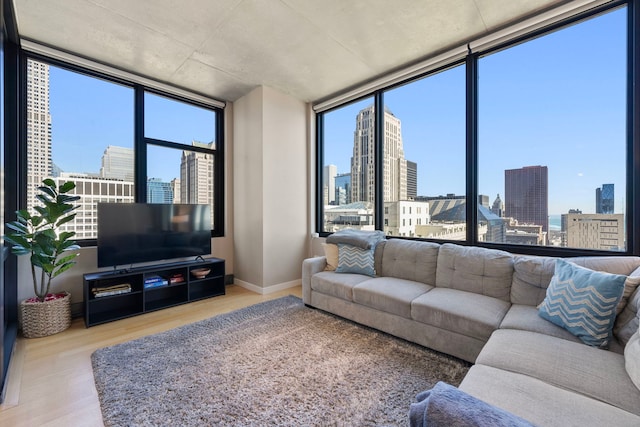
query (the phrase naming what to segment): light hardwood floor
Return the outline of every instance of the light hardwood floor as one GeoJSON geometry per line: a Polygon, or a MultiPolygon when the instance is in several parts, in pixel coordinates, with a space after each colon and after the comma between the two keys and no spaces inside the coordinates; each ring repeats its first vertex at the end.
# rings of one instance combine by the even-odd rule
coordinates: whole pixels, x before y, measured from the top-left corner
{"type": "Polygon", "coordinates": [[[179,306],[89,328],[85,328],[83,319],[74,319],[70,329],[54,336],[34,339],[18,339],[9,371],[7,395],[4,403],[0,407],[0,426],[62,426],[66,427],[77,426],[104,426],[93,378],[90,356],[97,349],[170,329],[261,302],[288,295],[301,296],[301,286],[295,287],[267,295],[260,295],[235,285],[226,286],[226,295],[179,306]]]}

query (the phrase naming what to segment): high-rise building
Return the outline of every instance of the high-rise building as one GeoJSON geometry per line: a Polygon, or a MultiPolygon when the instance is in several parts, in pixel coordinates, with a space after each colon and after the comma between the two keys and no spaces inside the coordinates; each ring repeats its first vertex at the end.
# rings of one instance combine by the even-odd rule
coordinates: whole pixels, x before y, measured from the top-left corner
{"type": "Polygon", "coordinates": [[[324,167],[323,181],[323,185],[326,189],[327,198],[324,202],[324,205],[331,205],[338,204],[335,201],[335,191],[336,185],[335,181],[337,173],[337,165],[328,165],[324,167]]]}
{"type": "Polygon", "coordinates": [[[172,184],[169,182],[164,182],[159,178],[148,178],[147,183],[147,202],[152,203],[169,204],[173,203],[173,195],[172,184]]]}
{"type": "MultiPolygon", "coordinates": [[[[360,201],[375,202],[375,149],[374,136],[375,132],[374,107],[373,105],[360,111],[356,118],[356,127],[354,134],[353,154],[351,160],[351,198],[352,202],[360,201]]],[[[383,197],[385,202],[407,200],[407,164],[404,155],[401,133],[401,122],[390,110],[385,109],[384,116],[383,165],[383,197]]]]}
{"type": "Polygon", "coordinates": [[[504,204],[501,199],[499,194],[497,194],[496,198],[493,203],[490,211],[499,217],[503,217],[504,215],[504,204]]]}
{"type": "Polygon", "coordinates": [[[102,157],[100,172],[100,176],[104,178],[116,179],[124,181],[133,182],[134,180],[134,153],[133,148],[122,147],[109,145],[105,150],[102,157]]]}
{"type": "Polygon", "coordinates": [[[116,203],[133,203],[135,195],[134,192],[134,183],[131,181],[125,181],[100,177],[84,173],[68,173],[62,172],[60,176],[53,178],[58,186],[68,181],[73,181],[76,185],[75,189],[70,193],[81,197],[77,203],[80,207],[75,211],[76,215],[73,220],[61,226],[60,231],[76,231],[74,238],[79,239],[97,238],[97,205],[99,202],[116,203]]]}
{"type": "MultiPolygon", "coordinates": [[[[180,169],[180,202],[187,204],[207,204],[211,206],[211,212],[214,212],[213,199],[214,176],[213,165],[213,155],[207,153],[183,150],[182,155],[180,169]]],[[[214,148],[215,142],[208,143],[193,141],[191,145],[207,148],[214,148]]]]}
{"type": "Polygon", "coordinates": [[[27,146],[29,147],[27,151],[27,206],[31,207],[37,204],[36,196],[38,187],[44,179],[52,176],[51,131],[52,121],[50,112],[49,91],[49,65],[35,61],[27,60],[27,146]]]}
{"type": "Polygon", "coordinates": [[[181,202],[180,194],[181,190],[180,189],[180,182],[181,182],[179,178],[175,178],[170,181],[172,194],[173,196],[173,203],[174,203],[178,204],[183,202],[181,202]]]}
{"type": "Polygon", "coordinates": [[[614,214],[614,184],[603,184],[601,188],[596,188],[596,214],[614,214]]]}
{"type": "Polygon", "coordinates": [[[335,179],[335,197],[336,205],[343,205],[351,203],[351,175],[349,172],[344,174],[338,174],[335,179]]]}
{"type": "Polygon", "coordinates": [[[545,236],[548,232],[548,170],[546,166],[529,166],[518,169],[505,170],[505,217],[509,217],[517,220],[521,224],[541,225],[545,236]]]}
{"type": "Polygon", "coordinates": [[[414,200],[417,196],[417,163],[408,160],[406,161],[407,179],[407,198],[410,200],[414,200]]]}
{"type": "Polygon", "coordinates": [[[562,228],[562,246],[576,248],[595,249],[615,251],[625,251],[625,233],[624,214],[583,214],[577,210],[570,210],[568,214],[562,214],[561,218],[562,228]]]}

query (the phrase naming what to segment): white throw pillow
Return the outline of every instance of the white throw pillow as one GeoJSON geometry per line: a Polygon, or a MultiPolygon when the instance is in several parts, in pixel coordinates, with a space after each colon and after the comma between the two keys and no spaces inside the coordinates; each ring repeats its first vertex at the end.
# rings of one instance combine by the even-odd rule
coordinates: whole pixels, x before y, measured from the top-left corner
{"type": "Polygon", "coordinates": [[[640,388],[640,330],[638,330],[630,339],[625,348],[624,354],[625,360],[625,367],[628,374],[632,381],[639,390],[640,388]]]}
{"type": "Polygon", "coordinates": [[[333,271],[337,268],[339,259],[339,252],[337,244],[331,244],[323,243],[324,250],[327,264],[325,268],[326,271],[333,271]]]}

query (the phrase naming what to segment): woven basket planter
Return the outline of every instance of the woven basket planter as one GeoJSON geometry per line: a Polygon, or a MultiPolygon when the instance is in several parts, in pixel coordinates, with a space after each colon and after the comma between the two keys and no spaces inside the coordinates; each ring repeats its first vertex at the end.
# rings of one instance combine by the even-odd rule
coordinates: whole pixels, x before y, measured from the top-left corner
{"type": "Polygon", "coordinates": [[[62,292],[65,296],[57,299],[41,302],[30,302],[27,300],[20,302],[20,321],[24,337],[29,338],[34,338],[43,337],[56,334],[69,328],[71,323],[70,293],[66,292],[62,292]]]}

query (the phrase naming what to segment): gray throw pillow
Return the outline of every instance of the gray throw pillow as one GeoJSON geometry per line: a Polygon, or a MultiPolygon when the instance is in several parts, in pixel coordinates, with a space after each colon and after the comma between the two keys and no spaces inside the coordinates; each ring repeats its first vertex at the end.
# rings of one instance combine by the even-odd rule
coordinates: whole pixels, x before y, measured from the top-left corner
{"type": "Polygon", "coordinates": [[[624,353],[625,361],[625,367],[628,374],[632,381],[639,390],[640,388],[640,330],[637,330],[626,345],[624,353]]]}
{"type": "Polygon", "coordinates": [[[631,337],[638,329],[640,325],[640,320],[638,312],[638,308],[640,307],[640,288],[638,288],[631,295],[628,302],[622,312],[616,318],[613,331],[614,336],[618,339],[620,343],[624,345],[627,344],[631,337]]]}

